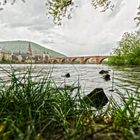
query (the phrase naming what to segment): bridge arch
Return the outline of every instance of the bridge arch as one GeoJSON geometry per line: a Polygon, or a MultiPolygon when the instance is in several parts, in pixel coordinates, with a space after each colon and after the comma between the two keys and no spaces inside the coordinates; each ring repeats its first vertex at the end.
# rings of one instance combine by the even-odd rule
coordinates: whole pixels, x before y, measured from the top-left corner
{"type": "Polygon", "coordinates": [[[86,57],[88,58],[84,58],[82,64],[86,64],[87,62],[90,63],[94,63],[92,62],[97,63],[94,61],[96,60],[90,57],[86,57]],[[89,61],[91,62],[88,62],[89,61]]]}
{"type": "Polygon", "coordinates": [[[84,64],[88,63],[86,62],[91,58],[85,58],[82,63],[84,64]]]}
{"type": "Polygon", "coordinates": [[[58,64],[58,63],[57,59],[53,59],[55,60],[52,60],[53,65],[54,64],[58,64]]]}
{"type": "Polygon", "coordinates": [[[63,59],[61,59],[60,63],[63,64],[67,61],[66,60],[65,58],[63,59]]]}
{"type": "Polygon", "coordinates": [[[58,58],[60,59],[56,59],[59,64],[63,64],[65,60],[65,58],[58,58]]]}
{"type": "Polygon", "coordinates": [[[98,60],[98,64],[100,64],[106,59],[108,58],[106,57],[102,57],[98,60]]]}
{"type": "Polygon", "coordinates": [[[74,63],[79,62],[80,64],[79,58],[72,58],[71,61],[71,63],[74,63]]]}

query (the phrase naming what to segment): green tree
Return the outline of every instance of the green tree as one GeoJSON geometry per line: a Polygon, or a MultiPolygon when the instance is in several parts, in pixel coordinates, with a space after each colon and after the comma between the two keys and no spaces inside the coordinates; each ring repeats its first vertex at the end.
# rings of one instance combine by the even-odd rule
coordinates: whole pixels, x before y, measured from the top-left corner
{"type": "Polygon", "coordinates": [[[118,42],[118,47],[114,49],[114,54],[113,52],[114,57],[110,57],[109,59],[109,63],[111,64],[120,65],[124,64],[128,65],[130,64],[134,65],[138,64],[139,66],[140,62],[140,37],[138,33],[124,33],[123,37],[122,37],[121,41],[118,42]]]}
{"type": "Polygon", "coordinates": [[[122,56],[126,55],[130,55],[132,53],[137,49],[140,48],[140,39],[137,33],[127,33],[126,31],[122,37],[121,41],[118,42],[119,46],[115,51],[114,53],[117,55],[122,56]]]}

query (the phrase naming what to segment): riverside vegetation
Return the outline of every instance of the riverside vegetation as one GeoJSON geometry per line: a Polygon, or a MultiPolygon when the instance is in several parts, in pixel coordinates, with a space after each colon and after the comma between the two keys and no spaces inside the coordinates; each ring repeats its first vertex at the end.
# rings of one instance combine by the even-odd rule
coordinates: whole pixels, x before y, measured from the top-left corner
{"type": "Polygon", "coordinates": [[[107,63],[111,65],[140,65],[140,36],[139,32],[135,32],[137,33],[125,33],[122,38],[120,42],[118,43],[118,47],[114,50],[113,55],[114,55],[113,57],[111,56],[109,57],[109,61],[107,63]]]}
{"type": "MultiPolygon", "coordinates": [[[[51,72],[47,75],[41,78],[36,81],[32,74],[32,69],[30,68],[21,76],[17,76],[14,68],[12,68],[11,72],[4,70],[10,78],[9,85],[4,84],[3,80],[0,86],[0,139],[3,140],[90,140],[94,139],[96,140],[100,139],[107,140],[116,139],[114,140],[127,139],[140,139],[140,118],[139,109],[140,95],[137,89],[133,95],[126,91],[127,98],[118,91],[117,93],[119,94],[121,99],[121,103],[117,103],[113,97],[109,97],[109,102],[105,108],[99,110],[92,108],[89,104],[85,103],[81,95],[85,94],[78,88],[76,93],[72,93],[68,88],[59,88],[51,78],[51,72]]],[[[38,78],[42,72],[40,71],[37,76],[38,78]]],[[[81,86],[78,84],[79,87],[81,86]]]]}

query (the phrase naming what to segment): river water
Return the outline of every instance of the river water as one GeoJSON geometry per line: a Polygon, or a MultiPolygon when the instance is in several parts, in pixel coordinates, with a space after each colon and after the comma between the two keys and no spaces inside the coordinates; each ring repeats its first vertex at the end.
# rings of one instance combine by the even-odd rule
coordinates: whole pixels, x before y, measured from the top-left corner
{"type": "MultiPolygon", "coordinates": [[[[126,91],[135,92],[136,88],[140,87],[140,67],[116,67],[104,65],[98,64],[100,65],[92,64],[83,64],[85,65],[77,64],[73,65],[67,64],[55,65],[39,64],[35,64],[37,65],[32,65],[32,69],[34,75],[38,75],[38,72],[41,71],[39,74],[43,76],[49,74],[47,73],[51,73],[51,79],[53,79],[58,87],[62,87],[65,84],[70,85],[74,84],[74,86],[77,86],[79,82],[80,83],[82,92],[86,94],[90,93],[93,89],[98,88],[103,88],[107,95],[112,95],[115,93],[110,91],[113,87],[113,90],[118,90],[122,92],[126,91]],[[106,81],[103,79],[103,75],[99,74],[99,70],[100,72],[102,70],[109,70],[109,73],[111,77],[111,81],[106,81]],[[66,74],[66,73],[70,73],[70,78],[66,78],[62,76],[66,74]],[[114,78],[114,82],[112,82],[113,80],[114,78]]],[[[4,64],[0,64],[0,78],[4,80],[2,81],[8,82],[9,79],[7,71],[11,73],[11,65],[4,64]]],[[[12,66],[16,71],[17,75],[22,75],[31,65],[21,64],[13,64],[12,66]]]]}

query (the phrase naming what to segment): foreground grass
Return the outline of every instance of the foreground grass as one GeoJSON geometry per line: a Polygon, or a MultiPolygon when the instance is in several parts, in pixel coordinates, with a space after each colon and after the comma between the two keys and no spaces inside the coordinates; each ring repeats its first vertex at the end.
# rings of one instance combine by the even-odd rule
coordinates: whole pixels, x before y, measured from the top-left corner
{"type": "Polygon", "coordinates": [[[36,82],[32,75],[30,67],[23,76],[19,77],[16,74],[14,69],[11,69],[11,73],[7,72],[10,78],[10,85],[1,84],[0,91],[0,139],[5,140],[70,140],[82,140],[103,139],[105,140],[114,139],[118,140],[123,139],[140,139],[140,114],[138,113],[140,97],[139,93],[137,91],[133,95],[128,93],[127,94],[127,99],[121,95],[122,103],[120,106],[113,98],[110,98],[110,102],[106,109],[100,110],[93,110],[93,108],[82,100],[81,93],[78,87],[75,97],[72,93],[68,88],[61,88],[57,87],[48,74],[36,82]]]}

